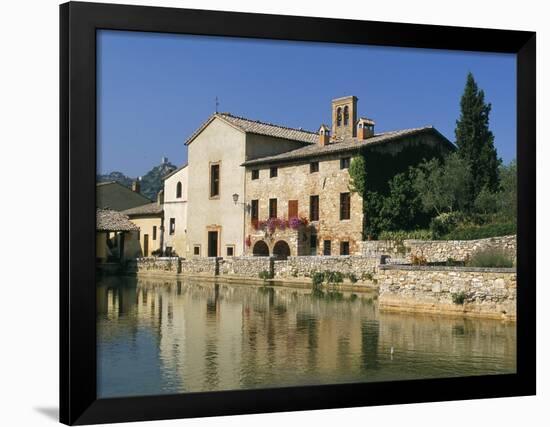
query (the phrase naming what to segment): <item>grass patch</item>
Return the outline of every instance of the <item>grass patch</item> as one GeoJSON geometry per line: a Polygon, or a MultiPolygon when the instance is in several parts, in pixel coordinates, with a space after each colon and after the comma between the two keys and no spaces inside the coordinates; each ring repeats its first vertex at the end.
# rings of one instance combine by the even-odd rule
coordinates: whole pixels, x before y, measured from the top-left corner
{"type": "Polygon", "coordinates": [[[513,261],[508,254],[501,249],[491,248],[481,250],[474,253],[471,258],[467,261],[466,265],[472,267],[500,268],[509,268],[513,267],[513,261]]]}

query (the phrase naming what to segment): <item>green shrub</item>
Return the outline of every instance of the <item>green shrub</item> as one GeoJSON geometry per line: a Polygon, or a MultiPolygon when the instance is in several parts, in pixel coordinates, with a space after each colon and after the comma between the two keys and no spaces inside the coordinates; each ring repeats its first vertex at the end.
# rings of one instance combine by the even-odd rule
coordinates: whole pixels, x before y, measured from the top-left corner
{"type": "Polygon", "coordinates": [[[453,303],[458,305],[462,305],[464,302],[466,298],[466,294],[462,291],[458,293],[454,293],[451,295],[453,303]]]}
{"type": "Polygon", "coordinates": [[[363,281],[367,280],[372,281],[374,277],[372,273],[370,272],[364,272],[362,275],[362,281],[363,281]]]}
{"type": "Polygon", "coordinates": [[[344,277],[342,273],[338,271],[329,271],[325,272],[325,277],[326,281],[330,284],[333,284],[342,283],[344,277]]]}
{"type": "Polygon", "coordinates": [[[354,273],[350,273],[349,275],[348,273],[348,278],[350,279],[351,283],[356,283],[358,281],[357,277],[354,273]]]}
{"type": "Polygon", "coordinates": [[[314,272],[311,279],[312,279],[312,283],[313,287],[317,287],[323,283],[325,279],[325,274],[322,272],[314,272]]]}
{"type": "Polygon", "coordinates": [[[264,271],[259,272],[258,276],[260,277],[258,278],[265,280],[271,279],[273,278],[272,273],[266,270],[262,270],[264,271]]]}
{"type": "Polygon", "coordinates": [[[442,240],[471,240],[485,238],[496,237],[516,234],[516,222],[507,222],[505,223],[492,223],[481,225],[461,225],[440,238],[442,240]]]}
{"type": "Polygon", "coordinates": [[[430,229],[432,236],[436,238],[446,234],[452,231],[456,227],[459,222],[463,220],[463,215],[458,212],[453,212],[449,213],[443,213],[433,218],[430,223],[430,229]]]}
{"type": "Polygon", "coordinates": [[[467,265],[473,267],[484,267],[505,268],[509,268],[513,267],[513,261],[508,254],[501,249],[491,248],[481,250],[474,253],[470,259],[468,260],[467,265]]]}
{"type": "Polygon", "coordinates": [[[358,297],[357,294],[353,293],[350,296],[350,301],[352,301],[352,302],[357,300],[358,297]]]}
{"type": "Polygon", "coordinates": [[[378,236],[379,240],[386,240],[402,242],[404,240],[410,239],[415,240],[431,240],[433,237],[431,230],[425,229],[419,229],[415,230],[382,231],[378,236]]]}

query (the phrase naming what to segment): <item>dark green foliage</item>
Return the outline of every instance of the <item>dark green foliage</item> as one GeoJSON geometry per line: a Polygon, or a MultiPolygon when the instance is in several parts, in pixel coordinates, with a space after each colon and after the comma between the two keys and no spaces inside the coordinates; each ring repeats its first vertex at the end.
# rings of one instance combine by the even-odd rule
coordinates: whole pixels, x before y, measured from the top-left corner
{"type": "Polygon", "coordinates": [[[513,261],[510,256],[506,252],[501,249],[493,248],[489,248],[475,252],[467,262],[467,266],[476,267],[499,268],[509,268],[513,267],[513,261]]]}
{"type": "Polygon", "coordinates": [[[453,293],[451,296],[452,300],[454,304],[461,305],[465,302],[466,298],[466,294],[462,291],[458,293],[453,293]]]}
{"type": "Polygon", "coordinates": [[[417,168],[413,177],[414,181],[413,185],[418,195],[423,208],[426,213],[439,215],[446,212],[452,212],[458,210],[466,210],[470,202],[469,189],[471,178],[470,170],[467,162],[456,153],[447,156],[443,162],[438,159],[433,159],[423,163],[417,168]]]}
{"type": "Polygon", "coordinates": [[[338,271],[326,271],[325,274],[325,279],[329,284],[333,284],[342,283],[344,277],[342,273],[338,271]]]}
{"type": "Polygon", "coordinates": [[[273,276],[270,271],[264,270],[260,272],[259,271],[258,277],[259,275],[259,278],[264,280],[272,279],[273,277],[273,276]]]}
{"type": "Polygon", "coordinates": [[[354,273],[350,273],[347,275],[351,282],[352,283],[356,283],[358,281],[357,277],[354,273]]]}
{"type": "Polygon", "coordinates": [[[514,159],[510,164],[501,166],[499,171],[501,187],[500,196],[498,200],[499,204],[499,212],[505,217],[516,220],[517,214],[517,165],[514,159]]]}
{"type": "Polygon", "coordinates": [[[470,202],[472,203],[483,188],[487,187],[491,192],[499,190],[498,170],[500,162],[494,144],[494,137],[489,128],[489,116],[491,109],[491,103],[485,103],[484,91],[479,89],[473,75],[469,72],[463,94],[460,102],[461,112],[459,119],[456,123],[455,134],[459,155],[469,163],[472,176],[470,187],[470,202]]]}
{"type": "Polygon", "coordinates": [[[463,218],[463,214],[460,212],[451,212],[449,213],[443,213],[433,218],[430,224],[430,229],[432,237],[436,239],[446,234],[447,234],[457,226],[463,218]]]}
{"type": "Polygon", "coordinates": [[[516,234],[517,231],[516,222],[491,223],[480,225],[461,225],[450,232],[440,237],[441,240],[470,240],[486,238],[516,234]]]}
{"type": "Polygon", "coordinates": [[[422,136],[418,136],[411,145],[406,147],[396,154],[380,151],[375,148],[365,148],[352,160],[349,171],[351,179],[350,184],[350,190],[359,193],[363,198],[364,224],[364,235],[375,237],[383,230],[393,230],[417,227],[421,224],[425,225],[429,224],[429,217],[421,208],[421,203],[412,184],[414,171],[410,168],[432,158],[442,159],[447,149],[439,145],[431,147],[427,144],[422,144],[422,136]]]}
{"type": "Polygon", "coordinates": [[[317,287],[321,285],[324,281],[325,280],[325,276],[323,272],[314,272],[312,276],[312,283],[313,287],[317,287]]]}

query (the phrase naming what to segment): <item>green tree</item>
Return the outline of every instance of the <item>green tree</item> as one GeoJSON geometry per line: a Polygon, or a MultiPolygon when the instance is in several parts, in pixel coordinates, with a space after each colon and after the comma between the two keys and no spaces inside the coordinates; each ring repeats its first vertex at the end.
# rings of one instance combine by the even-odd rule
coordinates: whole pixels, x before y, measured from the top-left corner
{"type": "Polygon", "coordinates": [[[516,220],[517,216],[517,162],[514,160],[507,165],[502,165],[499,171],[501,186],[501,191],[499,199],[500,209],[503,215],[510,219],[516,220]]]}
{"type": "Polygon", "coordinates": [[[469,201],[469,192],[468,185],[471,181],[471,173],[466,160],[461,157],[458,153],[452,153],[442,162],[437,159],[433,159],[422,164],[415,171],[413,182],[413,187],[419,195],[420,201],[425,212],[439,215],[459,210],[464,210],[469,201]]]}
{"type": "Polygon", "coordinates": [[[500,164],[494,144],[494,136],[489,127],[489,116],[491,109],[491,103],[485,103],[485,96],[484,91],[478,88],[472,73],[468,73],[466,84],[460,103],[461,111],[459,119],[456,123],[455,135],[459,153],[462,158],[466,160],[471,171],[471,181],[468,187],[470,194],[469,201],[471,205],[485,186],[488,191],[496,192],[499,188],[498,169],[500,164]]]}

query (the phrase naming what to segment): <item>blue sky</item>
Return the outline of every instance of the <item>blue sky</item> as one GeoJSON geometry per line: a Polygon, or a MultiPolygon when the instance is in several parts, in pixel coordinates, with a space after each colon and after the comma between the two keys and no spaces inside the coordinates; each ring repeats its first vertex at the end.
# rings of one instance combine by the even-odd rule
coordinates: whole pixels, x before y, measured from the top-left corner
{"type": "Polygon", "coordinates": [[[145,174],[152,166],[159,164],[162,156],[179,166],[188,160],[184,140],[215,111],[215,97],[219,98],[219,110],[253,119],[316,131],[321,123],[330,124],[330,103],[333,98],[349,95],[357,95],[359,115],[374,118],[377,132],[432,124],[453,142],[455,123],[459,115],[459,103],[468,71],[472,72],[478,84],[485,92],[487,101],[492,103],[490,122],[499,156],[506,162],[515,158],[516,136],[516,55],[328,44],[110,31],[98,31],[98,169],[100,173],[119,171],[133,177],[145,174]]]}

